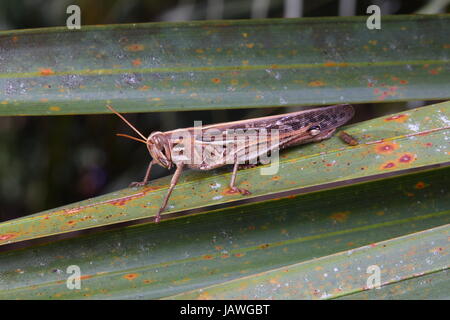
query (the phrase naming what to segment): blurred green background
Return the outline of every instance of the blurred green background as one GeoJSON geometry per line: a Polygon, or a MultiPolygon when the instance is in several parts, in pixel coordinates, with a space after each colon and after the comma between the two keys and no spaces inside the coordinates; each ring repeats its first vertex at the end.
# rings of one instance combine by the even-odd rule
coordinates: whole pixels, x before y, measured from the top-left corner
{"type": "MultiPolygon", "coordinates": [[[[114,116],[105,114],[85,116],[15,117],[0,117],[0,221],[8,220],[95,196],[126,187],[130,182],[142,180],[149,158],[147,150],[142,144],[114,136],[118,132],[129,132],[125,125],[114,116]]],[[[441,13],[450,11],[450,0],[425,1],[387,0],[382,1],[328,0],[303,1],[299,0],[149,0],[81,1],[51,0],[1,0],[0,5],[0,30],[5,30],[61,26],[65,24],[67,18],[66,9],[71,3],[81,7],[83,25],[215,19],[232,19],[366,15],[365,9],[372,4],[380,5],[382,14],[441,13]]],[[[205,123],[216,123],[292,111],[292,108],[267,108],[262,110],[252,109],[213,111],[199,111],[141,114],[128,114],[127,118],[146,135],[153,131],[162,131],[191,126],[194,120],[201,120],[205,123]]],[[[435,101],[417,101],[406,103],[391,103],[357,106],[357,114],[353,121],[357,122],[378,116],[428,104],[435,101]]],[[[158,166],[153,172],[153,177],[158,177],[169,173],[158,166]]],[[[0,97],[6,93],[0,87],[0,97]]]]}

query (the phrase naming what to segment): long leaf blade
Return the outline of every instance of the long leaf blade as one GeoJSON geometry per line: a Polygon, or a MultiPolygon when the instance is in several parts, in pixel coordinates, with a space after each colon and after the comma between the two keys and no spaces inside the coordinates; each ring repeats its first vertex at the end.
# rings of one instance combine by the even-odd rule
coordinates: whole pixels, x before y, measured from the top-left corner
{"type": "MultiPolygon", "coordinates": [[[[336,137],[321,143],[312,144],[290,149],[280,155],[279,171],[275,175],[267,176],[259,174],[260,167],[240,171],[238,177],[238,185],[250,190],[253,194],[245,197],[229,193],[227,188],[231,173],[227,169],[210,172],[186,172],[179,183],[170,199],[169,206],[163,217],[170,217],[175,213],[190,209],[219,204],[226,204],[241,200],[259,201],[262,196],[278,197],[288,191],[312,191],[307,188],[318,187],[327,188],[327,183],[350,181],[363,178],[378,179],[380,174],[402,173],[406,169],[420,170],[431,165],[448,163],[450,156],[449,134],[450,101],[348,126],[346,130],[360,140],[360,145],[353,147],[347,146],[336,137]]],[[[169,179],[167,177],[153,181],[150,185],[140,189],[127,189],[114,193],[36,214],[23,218],[0,223],[0,244],[6,244],[50,235],[59,234],[122,222],[151,217],[155,215],[167,190],[169,179]]],[[[426,184],[417,184],[418,189],[426,187],[426,184]]],[[[444,180],[448,181],[448,176],[443,176],[444,180]]]]}
{"type": "Polygon", "coordinates": [[[380,274],[378,286],[391,285],[400,281],[413,279],[436,272],[445,272],[450,266],[449,260],[446,253],[449,249],[450,224],[432,229],[352,250],[286,267],[207,288],[177,295],[169,298],[180,299],[323,299],[335,298],[351,294],[363,292],[370,289],[375,290],[370,294],[377,295],[375,281],[371,281],[370,276],[376,272],[380,274]]]}
{"type": "MultiPolygon", "coordinates": [[[[211,214],[191,216],[173,220],[158,225],[147,224],[67,239],[0,253],[0,299],[59,299],[114,298],[118,299],[161,298],[188,292],[252,275],[299,263],[314,263],[314,259],[376,243],[376,256],[383,247],[379,242],[407,234],[441,226],[450,223],[450,195],[447,182],[441,177],[449,177],[450,168],[444,168],[308,194],[218,210],[211,214]],[[79,266],[81,271],[81,290],[69,290],[66,285],[69,274],[65,272],[70,265],[79,266]],[[425,183],[427,187],[416,189],[417,183],[425,183]]],[[[410,259],[431,257],[432,261],[446,259],[448,243],[439,250],[440,244],[432,244],[423,237],[419,237],[420,248],[429,248],[427,255],[413,255],[410,259]]],[[[435,263],[429,264],[424,260],[421,265],[425,273],[436,269],[435,263]]],[[[311,288],[312,293],[321,286],[320,279],[309,279],[318,285],[311,288]]],[[[362,263],[360,273],[367,276],[366,271],[367,265],[362,263]]],[[[353,278],[362,276],[355,267],[353,278]]],[[[385,268],[393,269],[395,264],[386,263],[385,268]]],[[[406,251],[406,246],[400,245],[399,249],[406,251]]],[[[330,277],[337,273],[331,269],[330,277]]],[[[238,290],[229,293],[239,295],[238,290]]],[[[399,268],[406,267],[400,263],[399,268]]]]}
{"type": "Polygon", "coordinates": [[[123,112],[166,111],[329,104],[345,102],[392,101],[444,99],[450,98],[450,64],[449,60],[450,46],[447,35],[450,24],[450,15],[417,16],[383,16],[382,31],[366,29],[366,17],[315,18],[206,22],[162,23],[98,26],[85,26],[79,31],[56,28],[0,32],[0,115],[25,115],[107,113],[106,105],[111,105],[123,112]]]}

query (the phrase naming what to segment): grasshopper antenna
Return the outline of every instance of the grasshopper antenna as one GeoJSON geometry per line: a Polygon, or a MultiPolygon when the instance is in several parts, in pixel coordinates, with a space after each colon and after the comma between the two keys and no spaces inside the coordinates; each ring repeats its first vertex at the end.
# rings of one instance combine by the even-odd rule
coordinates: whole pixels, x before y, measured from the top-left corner
{"type": "Polygon", "coordinates": [[[115,135],[127,138],[141,142],[145,144],[147,144],[147,141],[125,134],[121,134],[119,133],[115,135]]]}
{"type": "Polygon", "coordinates": [[[110,106],[108,104],[107,107],[109,109],[118,116],[129,126],[141,137],[146,141],[148,139],[141,133],[131,124],[118,112],[110,106]]]}

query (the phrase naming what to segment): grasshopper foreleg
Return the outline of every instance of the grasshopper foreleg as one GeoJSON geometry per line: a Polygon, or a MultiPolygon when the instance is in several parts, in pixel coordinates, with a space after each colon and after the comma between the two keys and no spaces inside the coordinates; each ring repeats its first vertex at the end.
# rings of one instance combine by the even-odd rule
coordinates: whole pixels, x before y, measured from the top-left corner
{"type": "Polygon", "coordinates": [[[181,175],[183,168],[184,164],[179,164],[171,180],[170,186],[168,191],[163,201],[163,203],[158,212],[156,218],[155,216],[155,221],[157,224],[160,220],[161,214],[165,209],[167,205],[168,201],[169,198],[181,175]]]}
{"type": "Polygon", "coordinates": [[[140,187],[146,185],[148,183],[150,176],[151,169],[154,161],[152,159],[149,164],[144,178],[143,181],[139,182],[132,182],[129,187],[140,187]]]}

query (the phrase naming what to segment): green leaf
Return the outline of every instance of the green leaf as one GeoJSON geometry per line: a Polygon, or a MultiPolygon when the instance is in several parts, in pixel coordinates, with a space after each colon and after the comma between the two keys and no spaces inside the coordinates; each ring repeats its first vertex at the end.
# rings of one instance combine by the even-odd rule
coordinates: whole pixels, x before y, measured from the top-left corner
{"type": "MultiPolygon", "coordinates": [[[[208,206],[222,204],[233,205],[240,200],[259,202],[264,195],[273,198],[282,197],[284,192],[304,193],[332,187],[331,183],[356,183],[364,179],[379,179],[381,174],[398,174],[410,169],[423,170],[429,166],[448,162],[450,158],[450,146],[448,142],[450,115],[450,101],[347,126],[345,130],[360,140],[360,144],[353,147],[346,145],[336,136],[323,142],[292,148],[280,153],[279,171],[274,175],[260,175],[261,166],[239,171],[237,180],[238,186],[248,189],[253,193],[245,197],[227,192],[231,173],[227,168],[207,172],[189,171],[185,172],[170,198],[169,206],[162,218],[175,218],[189,209],[204,208],[203,212],[211,211],[208,206]]],[[[137,189],[126,189],[113,193],[0,224],[0,244],[5,244],[117,223],[152,217],[156,214],[167,191],[170,177],[166,177],[151,182],[148,186],[137,189]]]]}
{"type": "Polygon", "coordinates": [[[450,27],[450,15],[412,15],[408,16],[383,16],[382,30],[369,30],[366,26],[366,17],[347,17],[193,22],[137,24],[98,26],[83,26],[81,30],[54,28],[0,32],[0,115],[25,115],[105,113],[107,103],[123,112],[164,111],[307,105],[319,105],[346,102],[429,100],[450,98],[450,72],[448,31],[450,27]]]}
{"type": "MultiPolygon", "coordinates": [[[[448,187],[450,167],[432,170],[301,195],[217,210],[211,214],[193,215],[156,224],[144,224],[67,239],[0,253],[0,299],[80,299],[85,298],[108,299],[168,298],[174,295],[186,293],[186,297],[213,298],[212,285],[221,285],[234,289],[224,293],[239,298],[248,287],[249,298],[257,276],[269,280],[260,288],[261,298],[268,298],[268,289],[279,283],[284,284],[284,279],[273,279],[268,276],[271,272],[295,278],[295,271],[311,272],[310,285],[304,283],[303,292],[294,291],[284,298],[321,297],[326,286],[327,294],[338,295],[362,292],[368,264],[378,264],[382,269],[382,283],[394,283],[406,277],[426,275],[448,265],[448,226],[442,226],[450,222],[450,191],[448,187]],[[81,267],[81,290],[69,290],[66,285],[69,274],[65,272],[70,264],[81,267]],[[382,243],[378,242],[431,228],[435,229],[382,243]],[[210,295],[195,295],[201,287],[210,295]],[[338,279],[342,280],[342,292],[335,291],[339,284],[338,279]],[[235,279],[243,285],[236,288],[231,281],[235,279]],[[289,271],[286,275],[279,271],[282,266],[289,271]],[[326,280],[323,273],[329,273],[326,280]]],[[[284,286],[277,296],[291,293],[284,286]]]]}
{"type": "MultiPolygon", "coordinates": [[[[398,282],[394,282],[387,284],[376,290],[359,291],[347,296],[340,297],[337,299],[380,299],[390,299],[425,300],[447,300],[450,298],[449,294],[450,290],[450,270],[447,265],[446,269],[422,275],[414,275],[398,282]]],[[[431,258],[427,261],[433,261],[431,258]]]]}
{"type": "MultiPolygon", "coordinates": [[[[0,299],[161,298],[338,298],[342,299],[405,298],[448,298],[448,242],[450,217],[449,156],[450,101],[343,127],[361,142],[356,147],[347,146],[336,136],[324,142],[292,148],[281,153],[278,174],[262,176],[259,167],[238,172],[237,184],[252,191],[250,196],[231,195],[226,192],[231,172],[226,168],[205,172],[186,171],[175,189],[161,223],[150,223],[167,191],[169,177],[155,180],[143,188],[127,189],[0,224],[0,299]],[[369,264],[381,266],[381,290],[366,290],[369,264]],[[81,290],[69,290],[67,268],[74,265],[81,269],[81,290]],[[99,231],[109,225],[109,231],[99,231]]],[[[254,20],[118,25],[84,27],[79,31],[56,28],[0,32],[0,115],[26,115],[104,113],[108,104],[123,112],[164,111],[261,107],[363,102],[449,99],[449,15],[428,16],[383,16],[382,30],[367,30],[365,17],[254,20]]]]}
{"type": "MultiPolygon", "coordinates": [[[[353,294],[354,299],[362,296],[356,294],[372,288],[377,283],[368,278],[379,272],[379,280],[378,285],[392,285],[404,280],[425,281],[418,277],[438,272],[438,279],[442,279],[450,265],[445,251],[449,249],[448,240],[450,233],[450,224],[440,227],[355,249],[324,257],[320,259],[313,259],[306,262],[287,266],[252,276],[224,283],[207,288],[198,289],[192,292],[177,295],[170,298],[183,299],[195,299],[202,298],[226,300],[227,299],[328,299],[353,294]]],[[[450,283],[447,279],[442,281],[435,291],[445,294],[442,289],[448,288],[450,283]]],[[[387,298],[385,293],[379,294],[376,289],[370,291],[371,296],[387,298]]],[[[408,289],[404,282],[402,284],[404,292],[408,289]]],[[[417,290],[417,285],[412,287],[417,290]]]]}

